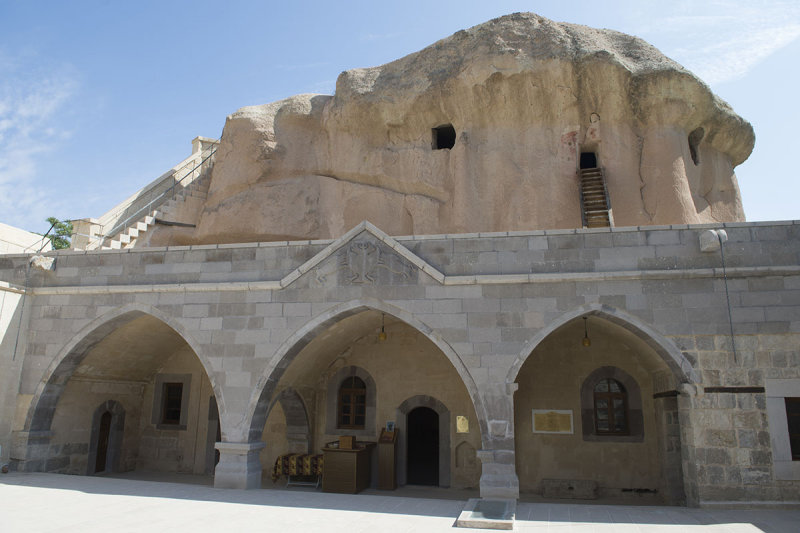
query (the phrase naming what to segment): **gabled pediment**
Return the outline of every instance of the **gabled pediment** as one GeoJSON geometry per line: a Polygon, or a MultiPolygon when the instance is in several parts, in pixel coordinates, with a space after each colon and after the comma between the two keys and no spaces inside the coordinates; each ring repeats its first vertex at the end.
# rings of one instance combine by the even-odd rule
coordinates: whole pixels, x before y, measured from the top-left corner
{"type": "Polygon", "coordinates": [[[326,248],[291,272],[280,281],[281,288],[285,288],[295,283],[302,277],[308,276],[308,286],[343,285],[399,285],[418,284],[420,272],[441,284],[445,278],[444,274],[419,257],[397,241],[367,221],[363,221],[349,231],[331,243],[326,248]]]}

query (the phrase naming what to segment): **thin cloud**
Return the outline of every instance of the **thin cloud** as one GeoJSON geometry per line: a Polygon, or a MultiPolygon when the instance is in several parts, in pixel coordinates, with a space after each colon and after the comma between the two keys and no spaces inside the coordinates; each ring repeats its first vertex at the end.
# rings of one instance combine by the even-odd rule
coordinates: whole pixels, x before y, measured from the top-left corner
{"type": "Polygon", "coordinates": [[[0,54],[0,109],[0,218],[3,222],[26,229],[40,226],[42,220],[57,211],[63,202],[59,200],[63,192],[44,185],[44,181],[39,174],[38,159],[52,150],[69,137],[69,131],[62,129],[59,124],[60,115],[76,91],[77,84],[68,67],[29,70],[25,68],[26,60],[10,61],[7,55],[0,54]]]}
{"type": "Polygon", "coordinates": [[[673,8],[682,14],[658,17],[653,13],[639,13],[642,18],[639,22],[643,35],[659,35],[660,46],[664,51],[710,84],[720,83],[741,78],[762,61],[800,37],[800,5],[796,2],[739,2],[727,0],[713,2],[695,2],[678,4],[673,8]]]}
{"type": "Polygon", "coordinates": [[[400,37],[403,35],[401,32],[391,32],[393,33],[373,34],[364,34],[359,37],[361,41],[370,42],[393,39],[400,37]]]}

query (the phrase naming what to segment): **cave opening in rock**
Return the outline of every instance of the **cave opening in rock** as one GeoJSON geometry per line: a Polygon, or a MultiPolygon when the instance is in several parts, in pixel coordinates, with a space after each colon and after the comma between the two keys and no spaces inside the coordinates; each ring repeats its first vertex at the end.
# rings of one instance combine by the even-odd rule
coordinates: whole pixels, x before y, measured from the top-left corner
{"type": "Polygon", "coordinates": [[[582,169],[597,168],[597,158],[595,152],[582,152],[580,155],[580,168],[582,169]]]}
{"type": "Polygon", "coordinates": [[[443,149],[450,149],[454,146],[456,138],[456,133],[454,127],[450,124],[447,124],[438,126],[432,129],[432,146],[434,150],[443,149]]]}
{"type": "Polygon", "coordinates": [[[698,149],[700,143],[704,136],[704,130],[701,126],[691,132],[688,137],[688,142],[690,153],[691,158],[695,166],[699,165],[700,161],[698,149]]]}

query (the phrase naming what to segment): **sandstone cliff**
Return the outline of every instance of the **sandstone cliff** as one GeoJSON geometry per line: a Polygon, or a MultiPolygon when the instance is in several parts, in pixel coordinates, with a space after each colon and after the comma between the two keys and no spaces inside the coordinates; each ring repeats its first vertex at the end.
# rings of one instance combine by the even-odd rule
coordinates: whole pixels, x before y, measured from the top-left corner
{"type": "Polygon", "coordinates": [[[622,33],[554,22],[530,13],[508,15],[457,33],[418,52],[382,66],[345,71],[338,78],[335,95],[298,95],[279,102],[241,109],[227,118],[207,199],[191,242],[335,238],[365,218],[393,235],[414,234],[582,227],[576,167],[580,152],[593,152],[605,173],[616,226],[744,220],[734,167],[749,157],[755,139],[751,126],[717,98],[701,80],[642,40],[622,33]],[[452,148],[435,149],[434,128],[451,124],[456,136],[452,148]]]}

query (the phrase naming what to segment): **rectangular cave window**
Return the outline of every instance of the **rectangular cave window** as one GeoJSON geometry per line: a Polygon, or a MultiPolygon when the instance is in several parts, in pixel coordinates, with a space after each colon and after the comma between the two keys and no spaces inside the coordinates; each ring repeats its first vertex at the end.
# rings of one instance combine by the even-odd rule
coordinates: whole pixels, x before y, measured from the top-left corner
{"type": "Polygon", "coordinates": [[[790,441],[791,455],[793,461],[800,461],[800,397],[786,397],[785,402],[789,437],[790,441]]]}
{"type": "Polygon", "coordinates": [[[454,127],[450,124],[443,125],[432,128],[432,147],[434,150],[445,149],[452,149],[456,140],[456,133],[454,127]]]}
{"type": "Polygon", "coordinates": [[[597,168],[597,160],[595,152],[582,152],[580,155],[580,168],[583,169],[597,168]]]}
{"type": "Polygon", "coordinates": [[[162,404],[162,409],[161,424],[177,425],[180,424],[183,392],[183,383],[173,383],[163,383],[162,404]]]}

